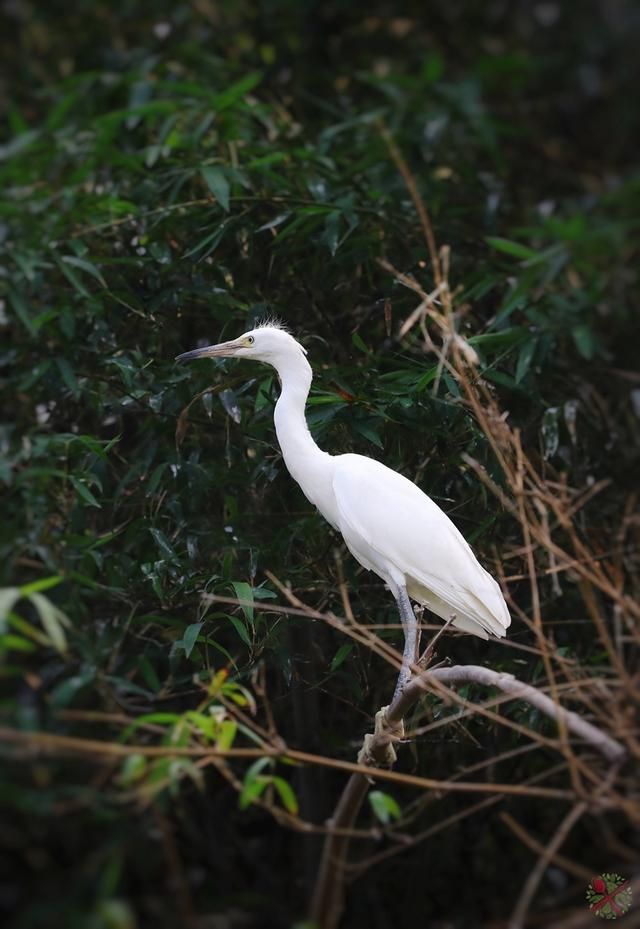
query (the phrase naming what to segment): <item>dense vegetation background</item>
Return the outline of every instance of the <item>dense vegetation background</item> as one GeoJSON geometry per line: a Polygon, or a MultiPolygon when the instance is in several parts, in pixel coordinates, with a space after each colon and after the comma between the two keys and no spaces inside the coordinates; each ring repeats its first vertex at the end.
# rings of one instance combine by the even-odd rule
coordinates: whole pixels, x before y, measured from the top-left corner
{"type": "MultiPolygon", "coordinates": [[[[272,2],[36,3],[3,3],[0,246],[2,410],[0,469],[3,493],[0,545],[3,751],[0,907],[6,926],[106,929],[145,927],[291,926],[304,916],[322,836],[290,828],[300,819],[322,826],[345,780],[342,771],[239,759],[215,766],[189,750],[208,745],[260,748],[256,725],[309,752],[351,761],[374,712],[392,693],[394,669],[319,620],[277,612],[287,601],[268,571],[314,611],[344,613],[339,583],[345,577],[354,615],[397,643],[393,602],[377,579],[360,571],[287,476],[275,440],[271,416],[278,383],[265,367],[227,364],[176,368],[173,356],[198,345],[233,337],[270,313],[282,318],[306,346],[317,374],[308,413],[313,433],[324,448],[373,455],[417,481],[449,513],[508,590],[515,622],[507,645],[448,636],[443,653],[454,661],[486,663],[545,686],[543,661],[527,619],[534,607],[519,526],[465,462],[470,455],[510,495],[486,434],[463,399],[458,381],[426,347],[419,325],[398,336],[419,300],[378,258],[433,289],[432,271],[416,208],[385,134],[391,133],[428,209],[439,243],[449,245],[458,329],[480,354],[479,374],[551,488],[585,494],[574,525],[617,590],[637,595],[637,524],[634,520],[640,381],[636,373],[639,193],[636,65],[638,12],[630,2],[479,4],[454,0],[409,5],[272,2]],[[201,599],[203,593],[259,603],[254,608],[201,599]],[[45,734],[86,741],[65,746],[45,734]]],[[[529,834],[544,846],[564,812],[563,803],[525,794],[482,807],[475,795],[441,794],[382,783],[364,817],[345,925],[503,926],[540,851],[522,839],[529,834]]],[[[632,733],[633,655],[621,599],[585,595],[584,582],[536,548],[541,611],[565,684],[572,673],[607,681],[578,708],[607,727],[607,693],[632,733]]],[[[525,752],[522,734],[477,714],[442,729],[443,704],[426,700],[413,724],[424,732],[401,753],[400,770],[444,780],[472,767],[481,781],[577,788],[548,746],[525,752]]],[[[536,894],[532,926],[583,911],[588,873],[633,871],[632,801],[590,813],[576,823],[536,894]]],[[[552,738],[555,729],[529,708],[516,703],[500,709],[504,716],[552,738]]]]}

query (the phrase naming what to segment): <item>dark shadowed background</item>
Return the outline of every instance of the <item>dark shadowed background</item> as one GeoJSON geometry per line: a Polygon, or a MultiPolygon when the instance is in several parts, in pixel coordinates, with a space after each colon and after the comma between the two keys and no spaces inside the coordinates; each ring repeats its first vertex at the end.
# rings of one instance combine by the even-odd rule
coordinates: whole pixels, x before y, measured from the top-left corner
{"type": "MultiPolygon", "coordinates": [[[[344,612],[337,582],[345,575],[355,616],[377,624],[396,623],[393,601],[376,578],[361,571],[288,477],[271,425],[277,382],[269,368],[229,363],[176,367],[175,354],[235,336],[269,314],[281,318],[305,344],[316,373],[308,414],[313,435],[327,451],[371,454],[418,482],[449,514],[526,614],[531,607],[520,536],[512,519],[463,462],[466,452],[503,480],[485,436],[416,327],[400,340],[397,331],[419,301],[376,262],[381,256],[431,290],[434,280],[417,214],[381,129],[391,132],[428,206],[439,244],[450,245],[459,329],[481,355],[481,374],[532,456],[561,489],[608,482],[580,513],[579,530],[596,554],[610,557],[637,594],[638,560],[632,534],[640,400],[638,374],[638,7],[630,2],[351,3],[273,2],[32,2],[3,0],[0,167],[1,582],[9,591],[0,602],[0,727],[41,735],[2,747],[0,912],[14,929],[94,929],[288,927],[304,918],[321,840],[281,824],[251,796],[320,825],[329,817],[345,775],[327,769],[229,762],[227,776],[186,757],[107,754],[46,746],[42,733],[126,745],[255,744],[249,730],[209,711],[230,702],[268,726],[267,707],[287,744],[351,761],[375,711],[393,690],[393,669],[322,623],[269,610],[284,601],[267,569],[314,610],[344,612]],[[259,601],[260,609],[202,602],[202,592],[259,601]],[[222,669],[243,691],[209,686],[222,669]]],[[[396,854],[353,873],[345,926],[503,927],[537,856],[498,815],[507,812],[544,845],[566,811],[562,803],[522,796],[469,813],[478,795],[421,793],[382,784],[383,799],[365,810],[361,826],[380,830],[353,850],[360,861],[394,846],[396,854]],[[418,835],[452,815],[460,818],[422,842],[418,835]],[[400,812],[404,846],[384,831],[400,812]]],[[[581,871],[633,871],[630,821],[617,811],[580,820],[562,850],[579,868],[549,867],[531,910],[532,927],[585,910],[581,871]]],[[[399,769],[441,779],[523,744],[517,733],[478,716],[426,734],[403,750],[399,769]]],[[[571,574],[549,575],[546,554],[536,551],[545,626],[563,657],[586,672],[617,680],[571,574]]],[[[484,662],[535,683],[544,678],[540,658],[533,650],[450,637],[444,651],[454,661],[484,662]]],[[[478,778],[519,784],[540,774],[547,786],[567,787],[568,772],[548,773],[557,759],[538,747],[480,771],[478,778]]],[[[501,713],[551,736],[554,728],[529,707],[515,702],[501,713]]],[[[519,646],[533,646],[532,632],[517,618],[509,638],[519,646]]],[[[433,723],[452,709],[426,701],[419,720],[433,723]]],[[[603,601],[602,613],[616,636],[616,611],[603,601]]],[[[585,712],[599,709],[597,690],[585,712]]]]}

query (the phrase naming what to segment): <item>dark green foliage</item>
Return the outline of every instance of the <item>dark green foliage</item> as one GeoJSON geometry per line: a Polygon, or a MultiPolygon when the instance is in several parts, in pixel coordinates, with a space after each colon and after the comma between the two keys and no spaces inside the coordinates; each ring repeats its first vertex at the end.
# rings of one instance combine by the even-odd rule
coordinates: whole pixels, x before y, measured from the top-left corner
{"type": "MultiPolygon", "coordinates": [[[[271,423],[277,383],[270,370],[226,363],[176,367],[174,356],[199,344],[233,337],[267,315],[279,316],[304,341],[316,373],[308,419],[319,444],[334,452],[353,450],[379,458],[419,482],[451,515],[490,567],[519,541],[509,520],[461,461],[469,453],[501,480],[492,453],[448,373],[441,374],[415,329],[400,343],[393,337],[418,300],[376,263],[381,255],[432,289],[428,257],[413,205],[379,128],[388,126],[417,179],[441,243],[450,244],[461,331],[481,355],[481,371],[522,431],[527,449],[575,485],[608,478],[612,488],[584,517],[583,530],[600,538],[616,525],[635,476],[638,421],[631,402],[636,345],[639,180],[629,154],[638,118],[631,82],[630,4],[618,4],[621,26],[601,3],[559,8],[559,21],[545,26],[523,7],[499,14],[482,5],[437,3],[424,19],[420,3],[401,20],[386,5],[265,3],[127,3],[11,6],[16,43],[5,40],[4,126],[0,155],[1,370],[2,374],[0,576],[2,587],[18,588],[0,622],[2,725],[127,743],[154,732],[164,744],[253,745],[249,731],[215,714],[225,698],[249,711],[258,679],[265,685],[281,735],[294,746],[349,759],[371,713],[389,698],[393,674],[384,664],[322,625],[269,610],[279,595],[264,573],[270,570],[313,608],[342,613],[333,537],[285,473],[271,423]],[[202,601],[202,593],[259,602],[255,609],[202,601]]],[[[1,774],[5,849],[13,870],[0,895],[17,928],[179,926],[193,913],[267,913],[265,925],[290,925],[302,912],[315,849],[278,828],[252,801],[266,795],[280,808],[320,823],[329,815],[338,783],[270,761],[236,765],[242,793],[191,761],[130,755],[106,768],[77,758],[28,756],[13,748],[1,774]]],[[[366,879],[352,919],[369,923],[369,908],[380,908],[380,926],[429,916],[465,926],[507,915],[530,860],[494,820],[447,834],[429,868],[439,885],[427,903],[384,896],[393,886],[423,887],[426,851],[420,845],[389,862],[381,884],[366,879]],[[450,882],[468,874],[458,913],[451,913],[450,882]],[[517,871],[506,902],[497,896],[505,869],[517,871]]],[[[479,745],[505,751],[517,740],[477,719],[416,764],[426,776],[443,778],[480,758],[479,745]]],[[[377,623],[397,621],[382,586],[346,557],[343,564],[356,614],[377,623]]],[[[555,641],[586,661],[599,661],[592,634],[558,623],[555,641]]],[[[372,800],[372,819],[393,823],[407,796],[384,788],[372,800]]],[[[557,617],[579,618],[571,583],[560,602],[545,580],[543,608],[557,617]]],[[[539,671],[526,653],[492,652],[492,659],[531,681],[539,671]]],[[[498,779],[519,782],[546,764],[525,754],[502,769],[498,779]]],[[[480,645],[457,638],[448,651],[455,660],[478,660],[480,645]]],[[[557,811],[522,805],[546,835],[557,822],[557,811]]],[[[548,724],[516,704],[505,711],[537,730],[548,724]]],[[[516,581],[511,591],[525,610],[530,592],[516,581]]]]}

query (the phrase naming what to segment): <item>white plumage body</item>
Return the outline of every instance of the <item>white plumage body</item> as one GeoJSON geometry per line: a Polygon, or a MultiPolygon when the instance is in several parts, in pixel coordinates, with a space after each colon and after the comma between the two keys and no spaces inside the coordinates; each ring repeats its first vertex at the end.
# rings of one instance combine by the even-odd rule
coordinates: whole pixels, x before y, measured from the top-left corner
{"type": "Polygon", "coordinates": [[[297,475],[295,461],[288,467],[309,499],[333,527],[341,532],[351,553],[364,567],[380,576],[395,594],[399,586],[404,586],[411,597],[445,620],[456,614],[451,625],[485,639],[491,634],[502,637],[511,620],[498,584],[479,563],[469,545],[449,517],[414,483],[376,460],[353,454],[327,456],[323,481],[309,482],[297,475]]]}
{"type": "Polygon", "coordinates": [[[482,638],[504,636],[511,620],[499,585],[478,562],[472,550],[448,516],[414,483],[376,460],[353,454],[331,455],[321,450],[310,435],[305,417],[305,406],[313,375],[303,348],[291,335],[271,325],[252,330],[234,341],[185,353],[180,360],[202,357],[231,356],[255,358],[276,368],[282,385],[274,416],[277,436],[288,470],[308,498],[335,529],[341,532],[351,553],[366,568],[378,574],[390,588],[398,602],[406,637],[401,680],[405,684],[415,658],[416,638],[409,628],[415,623],[408,596],[459,628],[482,638]]]}
{"type": "Polygon", "coordinates": [[[333,485],[340,522],[339,526],[349,550],[362,565],[378,574],[393,589],[403,584],[412,598],[446,620],[455,615],[452,625],[486,639],[489,632],[502,637],[511,620],[498,584],[478,562],[470,547],[454,524],[438,506],[411,481],[377,461],[358,455],[341,455],[336,458],[333,485]]]}

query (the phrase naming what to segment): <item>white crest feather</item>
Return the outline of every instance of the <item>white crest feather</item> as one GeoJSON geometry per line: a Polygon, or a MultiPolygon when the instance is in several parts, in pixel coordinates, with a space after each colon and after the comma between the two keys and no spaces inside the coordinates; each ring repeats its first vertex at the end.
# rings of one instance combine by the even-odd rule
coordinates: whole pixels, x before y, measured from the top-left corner
{"type": "Polygon", "coordinates": [[[289,328],[282,320],[275,316],[266,316],[258,321],[255,325],[255,329],[268,328],[274,328],[291,334],[289,328]]]}

